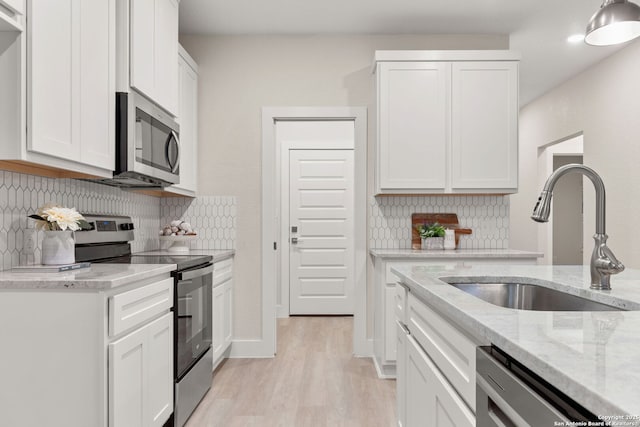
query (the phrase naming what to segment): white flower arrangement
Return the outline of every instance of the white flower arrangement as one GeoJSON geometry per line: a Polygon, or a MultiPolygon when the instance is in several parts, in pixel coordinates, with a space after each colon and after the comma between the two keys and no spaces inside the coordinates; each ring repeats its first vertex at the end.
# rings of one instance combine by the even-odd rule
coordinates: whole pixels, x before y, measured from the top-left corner
{"type": "Polygon", "coordinates": [[[36,219],[36,228],[40,230],[51,231],[62,231],[67,230],[76,231],[88,226],[88,224],[82,215],[74,208],[61,207],[53,204],[48,204],[39,208],[36,214],[29,215],[29,218],[36,219]]]}

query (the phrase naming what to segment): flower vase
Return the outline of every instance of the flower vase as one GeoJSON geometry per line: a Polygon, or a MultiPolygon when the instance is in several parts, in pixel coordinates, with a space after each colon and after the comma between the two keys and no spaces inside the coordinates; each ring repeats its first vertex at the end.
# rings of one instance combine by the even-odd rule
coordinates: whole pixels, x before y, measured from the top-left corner
{"type": "Polygon", "coordinates": [[[427,237],[429,238],[422,239],[422,246],[421,244],[422,249],[433,250],[443,250],[444,248],[444,237],[427,237]]]}
{"type": "Polygon", "coordinates": [[[71,264],[75,262],[75,244],[73,231],[68,230],[63,231],[44,231],[44,237],[42,243],[41,263],[44,265],[50,265],[71,264]]]}

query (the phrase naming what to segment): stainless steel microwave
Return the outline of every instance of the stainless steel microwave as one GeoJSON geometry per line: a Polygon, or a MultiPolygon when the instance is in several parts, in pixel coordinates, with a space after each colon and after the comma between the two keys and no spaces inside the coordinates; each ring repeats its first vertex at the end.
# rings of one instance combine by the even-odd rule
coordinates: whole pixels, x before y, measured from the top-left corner
{"type": "Polygon", "coordinates": [[[116,93],[116,166],[113,179],[109,184],[127,187],[138,187],[155,188],[168,186],[179,182],[180,145],[179,138],[179,126],[173,117],[161,109],[142,95],[133,91],[116,93]]]}

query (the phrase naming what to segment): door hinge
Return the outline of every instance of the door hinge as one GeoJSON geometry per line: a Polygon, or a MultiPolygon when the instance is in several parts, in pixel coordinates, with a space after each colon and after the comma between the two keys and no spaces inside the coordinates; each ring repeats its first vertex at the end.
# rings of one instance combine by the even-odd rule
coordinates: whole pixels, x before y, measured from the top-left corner
{"type": "Polygon", "coordinates": [[[276,250],[277,250],[277,242],[273,242],[273,249],[276,250]]]}

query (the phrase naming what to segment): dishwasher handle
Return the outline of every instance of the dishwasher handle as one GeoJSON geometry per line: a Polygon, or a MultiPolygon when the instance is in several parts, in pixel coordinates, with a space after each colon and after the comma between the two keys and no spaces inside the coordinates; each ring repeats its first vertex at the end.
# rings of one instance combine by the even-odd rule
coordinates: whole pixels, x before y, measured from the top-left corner
{"type": "Polygon", "coordinates": [[[476,353],[476,405],[477,427],[507,427],[561,425],[556,423],[566,424],[571,420],[553,406],[546,398],[535,391],[500,362],[489,354],[490,348],[478,347],[476,353]]]}

